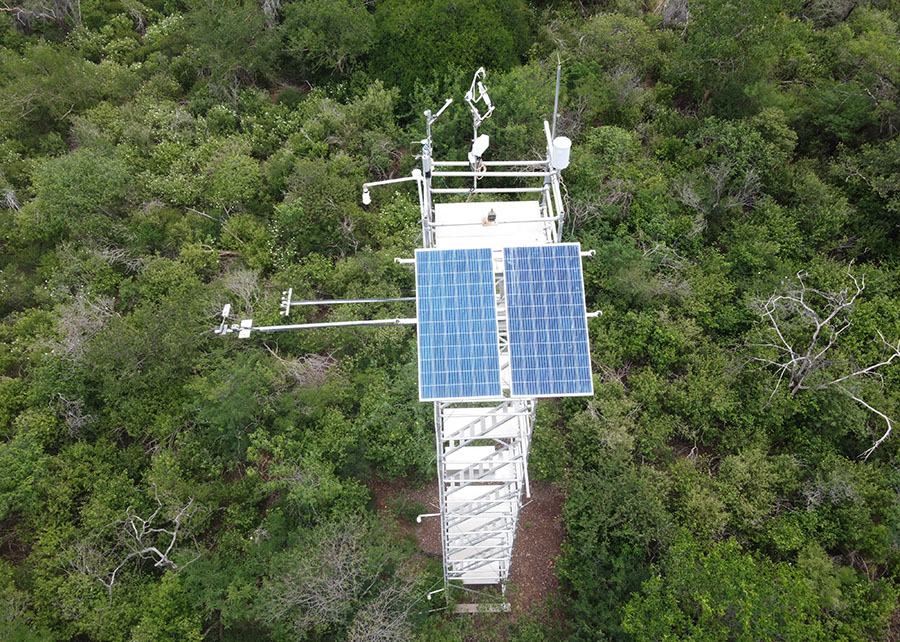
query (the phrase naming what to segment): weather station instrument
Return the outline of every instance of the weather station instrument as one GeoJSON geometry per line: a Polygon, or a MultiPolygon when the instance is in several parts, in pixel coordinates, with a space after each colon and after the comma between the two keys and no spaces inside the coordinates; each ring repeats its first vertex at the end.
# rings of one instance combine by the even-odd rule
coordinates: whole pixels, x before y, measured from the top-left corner
{"type": "Polygon", "coordinates": [[[434,424],[440,513],[418,516],[440,518],[444,587],[479,593],[488,585],[499,585],[505,594],[523,498],[531,496],[527,465],[537,400],[541,397],[586,396],[593,394],[587,320],[601,313],[586,311],[581,259],[594,253],[582,251],[578,243],[560,243],[565,218],[560,173],[569,165],[570,139],[554,136],[559,86],[559,68],[552,126],[545,120],[546,156],[540,160],[484,161],[491,140],[478,129],[495,109],[484,84],[485,69],[478,69],[464,98],[473,116],[473,143],[465,161],[439,161],[433,157],[432,124],[454,102],[449,98],[436,114],[425,110],[426,136],[422,143],[421,166],[406,177],[366,183],[361,194],[364,205],[372,202],[371,188],[407,181],[417,184],[423,243],[412,256],[394,260],[415,267],[415,298],[294,301],[291,288],[283,293],[280,313],[288,318],[294,306],[416,301],[416,317],[258,326],[250,319],[230,324],[230,306],[225,306],[217,333],[249,338],[256,334],[340,326],[415,325],[417,333],[419,401],[434,403],[434,424]]]}

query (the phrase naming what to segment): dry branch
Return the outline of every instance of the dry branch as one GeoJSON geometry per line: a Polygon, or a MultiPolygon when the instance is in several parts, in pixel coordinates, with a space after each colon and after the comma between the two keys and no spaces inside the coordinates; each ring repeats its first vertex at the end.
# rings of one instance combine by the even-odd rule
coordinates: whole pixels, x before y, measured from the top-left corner
{"type": "Polygon", "coordinates": [[[200,554],[195,541],[185,531],[191,519],[202,508],[191,498],[185,503],[164,502],[155,486],[153,490],[156,508],[144,519],[129,506],[125,518],[111,524],[100,532],[93,543],[83,542],[74,548],[74,560],[70,563],[74,569],[91,577],[104,586],[112,600],[112,592],[121,571],[131,562],[152,561],[155,568],[179,571],[199,558],[200,554]],[[174,556],[185,551],[184,540],[189,539],[192,558],[184,563],[175,562],[174,556]],[[113,536],[111,542],[103,532],[111,529],[113,536]]]}
{"type": "Polygon", "coordinates": [[[325,383],[331,369],[337,365],[337,361],[332,354],[310,354],[297,358],[283,358],[274,350],[267,345],[263,344],[266,349],[278,362],[284,372],[300,386],[319,386],[325,383]]]}
{"type": "Polygon", "coordinates": [[[855,278],[850,265],[846,273],[853,286],[834,293],[810,287],[806,282],[807,273],[801,271],[796,274],[796,282],[782,283],[781,288],[765,300],[757,301],[755,307],[767,327],[761,333],[761,340],[748,346],[766,355],[755,354],[751,359],[774,371],[778,378],[769,399],[775,396],[783,381],[787,380],[790,394],[795,396],[799,391],[835,389],[843,393],[886,422],[886,431],[860,457],[867,459],[888,437],[892,430],[892,421],[886,414],[875,408],[847,387],[850,383],[861,381],[868,377],[875,377],[883,384],[881,369],[900,357],[900,339],[895,343],[888,342],[880,331],[876,331],[882,348],[882,357],[875,363],[868,365],[859,364],[848,358],[840,358],[838,340],[852,325],[851,314],[854,305],[865,289],[865,277],[855,278]]]}

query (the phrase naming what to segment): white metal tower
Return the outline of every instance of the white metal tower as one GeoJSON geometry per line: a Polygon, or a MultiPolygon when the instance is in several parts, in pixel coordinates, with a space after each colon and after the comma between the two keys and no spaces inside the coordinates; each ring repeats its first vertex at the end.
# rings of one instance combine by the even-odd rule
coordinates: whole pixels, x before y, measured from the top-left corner
{"type": "MultiPolygon", "coordinates": [[[[466,161],[438,161],[433,158],[432,124],[452,102],[450,98],[436,114],[426,111],[426,136],[422,141],[421,166],[408,177],[364,184],[363,204],[371,203],[371,187],[407,181],[416,182],[419,197],[423,248],[439,250],[489,249],[492,257],[500,376],[500,394],[489,400],[449,397],[433,402],[440,513],[418,517],[440,517],[445,586],[469,587],[498,584],[504,588],[509,576],[518,519],[524,497],[530,496],[527,463],[537,398],[514,394],[510,347],[510,323],[507,295],[505,248],[547,246],[559,243],[565,216],[560,187],[560,172],[569,164],[569,139],[552,137],[550,124],[545,121],[546,154],[543,159],[504,161],[482,160],[490,139],[477,130],[495,109],[483,84],[484,68],[477,71],[465,99],[473,115],[474,131],[471,150],[466,161]],[[479,200],[497,197],[511,200],[479,200]]],[[[225,323],[230,309],[225,308],[220,333],[238,331],[243,338],[253,333],[343,325],[416,324],[416,318],[256,327],[249,320],[233,326],[225,323]]],[[[282,312],[286,317],[294,305],[380,301],[371,300],[295,302],[289,289],[282,300],[282,312]]],[[[416,263],[416,259],[399,258],[400,263],[416,263]]]]}

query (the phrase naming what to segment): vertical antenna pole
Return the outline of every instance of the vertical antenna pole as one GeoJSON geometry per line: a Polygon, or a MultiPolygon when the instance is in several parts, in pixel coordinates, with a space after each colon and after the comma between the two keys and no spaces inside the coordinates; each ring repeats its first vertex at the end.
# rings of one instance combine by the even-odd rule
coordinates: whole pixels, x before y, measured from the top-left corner
{"type": "Polygon", "coordinates": [[[440,109],[433,115],[430,109],[424,111],[426,122],[426,138],[421,141],[423,148],[421,157],[422,163],[422,179],[419,185],[419,191],[421,211],[423,242],[423,246],[427,248],[432,247],[433,243],[431,236],[432,208],[431,185],[433,162],[433,149],[431,125],[445,110],[454,100],[448,98],[440,109]]]}
{"type": "Polygon", "coordinates": [[[558,63],[556,73],[555,95],[553,112],[551,137],[555,139],[556,128],[558,113],[558,107],[560,90],[561,68],[561,59],[558,52],[557,53],[558,63]]]}
{"type": "MultiPolygon", "coordinates": [[[[420,208],[423,247],[428,248],[432,246],[430,221],[431,223],[431,194],[430,189],[433,163],[432,156],[432,145],[431,126],[434,119],[431,110],[425,110],[424,115],[426,119],[426,137],[423,142],[422,161],[423,180],[419,186],[420,208]]],[[[439,112],[443,111],[443,107],[439,112]]]]}

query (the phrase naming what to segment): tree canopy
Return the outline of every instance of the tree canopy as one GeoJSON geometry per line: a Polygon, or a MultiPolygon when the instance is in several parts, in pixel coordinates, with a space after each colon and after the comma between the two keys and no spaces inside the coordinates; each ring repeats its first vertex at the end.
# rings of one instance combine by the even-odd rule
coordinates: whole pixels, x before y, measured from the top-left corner
{"type": "MultiPolygon", "coordinates": [[[[893,1],[526,0],[259,0],[7,0],[0,9],[0,639],[9,641],[468,640],[886,640],[900,636],[900,474],[900,137],[900,5],[893,1]],[[563,61],[558,132],[573,139],[571,166],[563,172],[567,215],[563,238],[597,251],[584,265],[587,305],[604,313],[589,322],[595,395],[539,402],[530,459],[531,478],[556,485],[564,537],[560,550],[530,563],[553,566],[559,586],[534,605],[503,615],[453,616],[453,596],[422,597],[442,583],[441,562],[424,553],[413,529],[420,506],[378,501],[378,489],[435,485],[433,408],[416,400],[416,336],[406,327],[332,329],[237,342],[213,335],[224,302],[239,316],[276,323],[279,292],[291,286],[296,299],[411,296],[414,274],[393,261],[419,245],[419,205],[414,187],[385,189],[361,205],[362,182],[409,175],[424,134],[423,111],[457,100],[433,127],[438,157],[464,158],[472,129],[461,98],[475,69],[484,65],[496,112],[479,130],[491,136],[490,159],[544,156],[542,122],[552,114],[556,60],[563,61]]],[[[365,308],[303,308],[297,322],[414,315],[408,302],[365,308]]]]}

